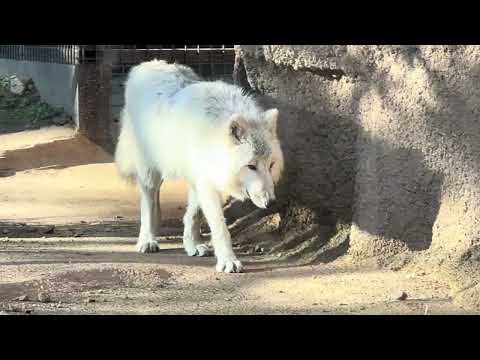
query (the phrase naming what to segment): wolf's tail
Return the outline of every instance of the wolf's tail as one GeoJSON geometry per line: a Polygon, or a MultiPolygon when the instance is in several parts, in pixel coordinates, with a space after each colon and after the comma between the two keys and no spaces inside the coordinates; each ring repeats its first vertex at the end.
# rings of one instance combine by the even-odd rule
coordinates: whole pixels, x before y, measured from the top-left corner
{"type": "Polygon", "coordinates": [[[127,112],[124,108],[120,114],[121,124],[121,129],[115,153],[115,162],[120,176],[129,182],[135,183],[137,177],[136,164],[135,162],[137,149],[136,142],[133,131],[131,121],[127,112]]]}

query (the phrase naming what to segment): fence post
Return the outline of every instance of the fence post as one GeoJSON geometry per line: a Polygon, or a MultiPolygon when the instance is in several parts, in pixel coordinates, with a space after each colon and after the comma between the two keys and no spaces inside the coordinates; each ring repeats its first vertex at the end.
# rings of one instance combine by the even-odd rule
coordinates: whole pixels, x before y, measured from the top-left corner
{"type": "Polygon", "coordinates": [[[78,73],[79,83],[78,87],[79,91],[79,131],[91,140],[112,154],[114,150],[114,142],[112,129],[111,96],[111,84],[112,74],[111,63],[109,53],[104,51],[104,46],[100,45],[86,47],[88,51],[95,51],[95,58],[83,58],[79,66],[78,73]]]}

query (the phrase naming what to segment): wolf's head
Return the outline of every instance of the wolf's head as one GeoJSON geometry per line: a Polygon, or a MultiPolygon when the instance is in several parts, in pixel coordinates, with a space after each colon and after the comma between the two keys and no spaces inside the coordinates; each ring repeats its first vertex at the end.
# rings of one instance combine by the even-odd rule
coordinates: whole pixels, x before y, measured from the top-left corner
{"type": "Polygon", "coordinates": [[[274,186],[280,178],[283,168],[283,154],[276,134],[277,120],[279,113],[277,109],[271,109],[261,113],[261,118],[256,121],[248,121],[239,114],[232,115],[227,122],[227,130],[230,141],[234,170],[235,174],[229,188],[230,195],[240,200],[250,199],[257,206],[261,208],[269,208],[276,200],[274,186]]]}

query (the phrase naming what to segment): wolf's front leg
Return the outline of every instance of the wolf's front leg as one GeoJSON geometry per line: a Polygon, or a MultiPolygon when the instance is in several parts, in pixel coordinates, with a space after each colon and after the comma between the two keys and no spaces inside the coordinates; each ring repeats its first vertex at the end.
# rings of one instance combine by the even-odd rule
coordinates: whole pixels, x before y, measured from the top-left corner
{"type": "Polygon", "coordinates": [[[158,190],[159,186],[156,184],[153,186],[140,183],[141,195],[141,217],[140,232],[136,248],[138,252],[143,253],[159,252],[159,247],[158,243],[155,239],[155,235],[158,219],[156,219],[158,212],[157,205],[159,208],[158,199],[158,190]],[[156,196],[158,200],[154,200],[156,196]]]}
{"type": "Polygon", "coordinates": [[[231,238],[223,214],[222,201],[220,195],[215,189],[208,185],[198,185],[196,191],[201,208],[209,225],[211,232],[212,242],[217,260],[216,270],[219,272],[233,273],[242,271],[242,264],[236,257],[232,248],[231,238]]]}

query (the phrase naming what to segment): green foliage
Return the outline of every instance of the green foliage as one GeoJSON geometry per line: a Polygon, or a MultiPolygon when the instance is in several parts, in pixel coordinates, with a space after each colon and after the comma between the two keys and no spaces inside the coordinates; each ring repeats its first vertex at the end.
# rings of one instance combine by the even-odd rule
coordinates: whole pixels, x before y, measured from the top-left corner
{"type": "Polygon", "coordinates": [[[26,127],[35,128],[51,124],[51,119],[60,115],[63,113],[63,108],[54,107],[42,101],[38,93],[33,86],[27,88],[23,95],[15,95],[9,92],[9,78],[4,76],[0,76],[0,133],[5,132],[16,131],[25,129],[26,127]]]}

